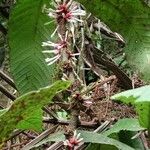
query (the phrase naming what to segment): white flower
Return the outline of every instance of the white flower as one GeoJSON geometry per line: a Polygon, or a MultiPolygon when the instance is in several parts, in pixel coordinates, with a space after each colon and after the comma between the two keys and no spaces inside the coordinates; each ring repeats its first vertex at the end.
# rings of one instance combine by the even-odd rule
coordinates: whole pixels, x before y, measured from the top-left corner
{"type": "Polygon", "coordinates": [[[69,139],[64,141],[64,145],[66,146],[71,150],[80,143],[83,139],[84,138],[80,138],[80,132],[78,135],[75,129],[73,137],[69,138],[69,139]]]}
{"type": "Polygon", "coordinates": [[[76,3],[71,0],[68,1],[70,2],[66,2],[66,0],[62,1],[64,2],[60,2],[54,1],[53,4],[55,8],[55,9],[50,8],[45,10],[47,11],[49,17],[51,17],[57,19],[59,22],[59,19],[64,19],[68,22],[70,22],[77,23],[78,21],[81,22],[83,21],[80,19],[79,20],[79,16],[85,16],[86,14],[86,12],[79,7],[77,3],[76,3]]]}
{"type": "Polygon", "coordinates": [[[52,49],[45,50],[41,52],[45,53],[50,54],[52,53],[56,55],[57,56],[55,56],[51,58],[46,58],[45,60],[48,64],[49,65],[50,65],[56,62],[61,56],[61,52],[66,46],[67,48],[67,41],[66,43],[67,39],[67,32],[66,35],[65,39],[62,38],[60,34],[59,36],[61,40],[59,41],[61,42],[55,43],[50,41],[44,42],[43,41],[42,46],[46,47],[50,47],[52,49]]]}

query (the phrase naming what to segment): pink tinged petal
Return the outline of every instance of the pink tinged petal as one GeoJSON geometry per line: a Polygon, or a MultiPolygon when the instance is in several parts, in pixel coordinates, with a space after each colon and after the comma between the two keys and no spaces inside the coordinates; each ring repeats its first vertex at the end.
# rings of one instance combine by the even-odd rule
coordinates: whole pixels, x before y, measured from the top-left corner
{"type": "Polygon", "coordinates": [[[73,137],[75,138],[77,135],[77,131],[75,129],[73,137]]]}
{"type": "Polygon", "coordinates": [[[54,13],[50,12],[49,11],[48,16],[52,18],[57,18],[57,17],[54,13]]]}
{"type": "Polygon", "coordinates": [[[59,52],[57,49],[55,50],[45,50],[41,52],[43,53],[51,53],[58,54],[59,52]]]}
{"type": "Polygon", "coordinates": [[[78,6],[76,5],[72,5],[70,8],[71,11],[77,10],[78,8],[78,6]]]}
{"type": "Polygon", "coordinates": [[[71,11],[72,15],[77,16],[85,16],[86,14],[87,13],[83,10],[78,9],[76,10],[71,11]]]}
{"type": "Polygon", "coordinates": [[[64,46],[64,44],[61,44],[57,46],[58,51],[59,50],[63,48],[64,46]]]}
{"type": "Polygon", "coordinates": [[[86,102],[85,100],[83,105],[87,107],[89,107],[94,103],[92,101],[86,100],[86,102]]]}
{"type": "Polygon", "coordinates": [[[79,143],[84,140],[83,139],[83,138],[81,138],[76,141],[79,143]]]}
{"type": "Polygon", "coordinates": [[[68,29],[65,34],[65,41],[67,41],[68,33],[68,29]]]}
{"type": "Polygon", "coordinates": [[[81,134],[82,133],[78,133],[76,137],[76,139],[80,139],[79,138],[81,134]]]}
{"type": "Polygon", "coordinates": [[[62,42],[63,40],[63,39],[60,33],[58,33],[58,35],[61,40],[62,42]]]}
{"type": "Polygon", "coordinates": [[[48,42],[42,42],[42,46],[45,46],[56,47],[60,44],[56,43],[54,43],[50,41],[46,41],[48,42]]]}
{"type": "Polygon", "coordinates": [[[81,54],[79,53],[75,53],[70,55],[74,56],[79,56],[81,54]]]}
{"type": "Polygon", "coordinates": [[[62,55],[56,55],[55,57],[51,58],[46,58],[45,61],[48,62],[48,65],[51,65],[57,61],[61,56],[62,55]]]}
{"type": "Polygon", "coordinates": [[[70,0],[66,5],[67,8],[71,6],[73,1],[74,0],[70,0]]]}
{"type": "Polygon", "coordinates": [[[59,24],[51,35],[51,38],[55,35],[58,30],[59,26],[59,24]]]}

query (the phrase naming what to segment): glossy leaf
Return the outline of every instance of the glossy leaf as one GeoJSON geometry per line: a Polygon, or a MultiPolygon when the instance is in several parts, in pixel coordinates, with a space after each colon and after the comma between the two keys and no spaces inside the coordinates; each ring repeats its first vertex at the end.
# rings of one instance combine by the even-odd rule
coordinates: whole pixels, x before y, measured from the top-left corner
{"type": "Polygon", "coordinates": [[[39,89],[40,88],[46,86],[50,83],[51,83],[52,77],[54,70],[53,66],[49,67],[47,65],[45,62],[43,53],[42,52],[43,47],[41,46],[43,41],[47,41],[50,37],[51,34],[54,30],[54,26],[52,22],[50,25],[43,25],[47,22],[50,21],[46,14],[42,12],[42,9],[45,4],[49,4],[50,0],[18,0],[15,7],[12,9],[9,21],[9,27],[8,38],[10,49],[10,62],[11,72],[12,74],[17,87],[20,93],[23,94],[30,91],[39,89]]]}
{"type": "Polygon", "coordinates": [[[143,144],[143,142],[140,137],[139,137],[132,139],[138,132],[126,131],[121,131],[118,133],[119,141],[120,141],[132,147],[136,150],[145,150],[145,148],[143,144]]]}
{"type": "Polygon", "coordinates": [[[150,116],[149,118],[150,114],[150,86],[148,85],[146,86],[145,86],[131,90],[126,91],[115,95],[111,97],[112,99],[122,101],[124,103],[128,104],[130,103],[135,106],[137,112],[139,116],[139,119],[138,117],[141,127],[142,125],[145,129],[146,128],[150,129],[150,116]]]}
{"type": "Polygon", "coordinates": [[[15,101],[12,105],[8,110],[8,111],[3,114],[0,118],[0,143],[6,139],[13,130],[17,128],[20,129],[29,129],[36,130],[38,131],[42,129],[42,110],[41,108],[48,103],[52,101],[53,96],[57,95],[55,94],[69,87],[70,83],[71,82],[63,81],[57,81],[56,83],[51,86],[43,88],[37,91],[33,91],[22,96],[15,100],[15,101]]]}
{"type": "Polygon", "coordinates": [[[135,150],[129,146],[114,139],[108,137],[104,135],[92,132],[86,131],[77,130],[79,131],[77,132],[82,134],[81,135],[80,137],[84,139],[82,140],[87,143],[91,143],[104,144],[112,145],[116,147],[121,150],[135,150]]]}
{"type": "Polygon", "coordinates": [[[3,109],[1,110],[0,111],[0,116],[2,116],[6,111],[7,113],[8,109],[3,109]]]}
{"type": "Polygon", "coordinates": [[[38,143],[36,144],[32,147],[30,148],[33,148],[41,146],[42,144],[46,144],[48,142],[56,142],[65,141],[66,139],[65,134],[64,136],[64,132],[56,132],[58,133],[54,133],[50,135],[49,136],[38,143]]]}
{"type": "Polygon", "coordinates": [[[121,131],[121,130],[132,131],[140,131],[146,129],[142,127],[141,127],[139,123],[138,119],[124,118],[126,119],[121,119],[112,126],[114,127],[112,127],[108,130],[103,133],[104,135],[108,136],[113,133],[117,133],[121,131]]]}

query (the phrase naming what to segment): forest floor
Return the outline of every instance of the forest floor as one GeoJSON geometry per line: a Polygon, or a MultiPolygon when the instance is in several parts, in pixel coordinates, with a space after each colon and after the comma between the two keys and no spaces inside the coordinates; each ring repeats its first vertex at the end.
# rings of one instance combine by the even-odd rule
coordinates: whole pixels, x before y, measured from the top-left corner
{"type": "MultiPolygon", "coordinates": [[[[133,107],[128,105],[127,105],[117,102],[111,100],[110,97],[115,94],[118,93],[124,90],[119,86],[117,78],[116,79],[106,84],[104,89],[104,85],[98,87],[93,90],[94,95],[93,96],[93,100],[92,105],[87,106],[85,110],[80,111],[80,115],[79,113],[81,123],[83,123],[79,127],[80,129],[84,129],[93,130],[107,121],[109,122],[109,126],[108,127],[119,119],[124,118],[135,118],[136,114],[133,107]]],[[[4,150],[21,150],[22,147],[27,144],[31,143],[31,146],[35,140],[39,140],[39,137],[41,137],[42,133],[39,133],[31,131],[22,131],[16,130],[13,134],[10,139],[6,143],[3,149],[4,150]]],[[[11,101],[11,100],[7,98],[4,94],[0,93],[0,106],[4,108],[10,105],[11,101]]],[[[9,92],[16,95],[16,90],[15,90],[3,80],[0,80],[0,84],[4,86],[9,92]]],[[[54,121],[48,122],[50,121],[46,121],[42,124],[46,131],[49,128],[53,128],[57,124],[52,122],[54,121]]],[[[55,145],[61,149],[58,145],[63,143],[55,143],[53,144],[45,144],[42,148],[42,150],[46,149],[50,150],[56,150],[51,146],[55,145]],[[48,147],[51,147],[51,148],[48,149],[48,147]]],[[[60,128],[67,128],[67,123],[63,122],[61,122],[57,128],[53,132],[60,130],[62,129],[60,128]]],[[[8,64],[4,64],[4,68],[3,69],[6,74],[10,76],[10,74],[8,68],[8,64]]],[[[55,111],[54,112],[59,110],[59,108],[55,108],[54,106],[51,106],[47,109],[55,111]]],[[[141,81],[137,77],[135,82],[139,82],[139,85],[141,85],[141,81]]],[[[49,117],[49,114],[44,115],[49,117]]]]}

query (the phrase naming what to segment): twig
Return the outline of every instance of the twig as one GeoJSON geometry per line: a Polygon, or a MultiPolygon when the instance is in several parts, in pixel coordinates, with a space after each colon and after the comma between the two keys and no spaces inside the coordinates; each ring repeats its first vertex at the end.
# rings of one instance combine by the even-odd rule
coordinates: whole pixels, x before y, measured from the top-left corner
{"type": "Polygon", "coordinates": [[[147,140],[144,134],[144,131],[140,136],[143,144],[145,148],[145,150],[149,150],[149,148],[147,140]]]}
{"type": "MultiPolygon", "coordinates": [[[[70,123],[70,121],[58,120],[53,119],[49,118],[45,118],[44,116],[43,121],[45,123],[57,124],[64,125],[69,125],[70,123]]],[[[88,122],[82,121],[78,123],[77,126],[79,127],[92,128],[92,129],[97,127],[100,125],[96,122],[88,122]]]]}
{"type": "Polygon", "coordinates": [[[112,81],[110,80],[115,80],[116,78],[116,76],[112,75],[114,76],[109,76],[111,77],[107,78],[106,79],[101,81],[100,83],[94,84],[92,86],[88,87],[87,88],[85,91],[81,92],[81,95],[83,95],[93,90],[95,87],[100,86],[106,83],[112,81]]]}
{"type": "Polygon", "coordinates": [[[0,85],[0,91],[9,98],[13,101],[17,98],[9,92],[4,86],[0,85]]]}
{"type": "MultiPolygon", "coordinates": [[[[28,141],[24,141],[24,142],[17,144],[10,145],[10,148],[18,147],[23,145],[27,143],[28,143],[28,141]]],[[[4,147],[3,150],[8,150],[8,148],[6,147],[4,147]]]]}
{"type": "Polygon", "coordinates": [[[60,142],[56,142],[50,146],[47,150],[58,150],[63,146],[63,142],[62,141],[60,142]]]}
{"type": "Polygon", "coordinates": [[[44,111],[48,114],[52,116],[55,120],[59,120],[58,119],[56,115],[53,111],[49,110],[49,108],[45,107],[42,108],[43,110],[44,111]]]}
{"type": "Polygon", "coordinates": [[[36,137],[31,134],[24,131],[23,130],[22,134],[26,135],[28,138],[33,139],[36,137]]]}
{"type": "Polygon", "coordinates": [[[55,131],[58,126],[59,125],[55,125],[55,126],[49,129],[48,129],[42,133],[33,140],[23,147],[21,150],[29,150],[30,149],[36,144],[46,137],[50,134],[55,131]]]}
{"type": "Polygon", "coordinates": [[[4,80],[11,86],[15,89],[17,89],[15,85],[15,84],[12,79],[1,70],[0,71],[0,77],[4,80]]]}
{"type": "Polygon", "coordinates": [[[23,132],[23,130],[20,130],[18,129],[14,131],[7,140],[7,141],[17,136],[23,132]]]}

